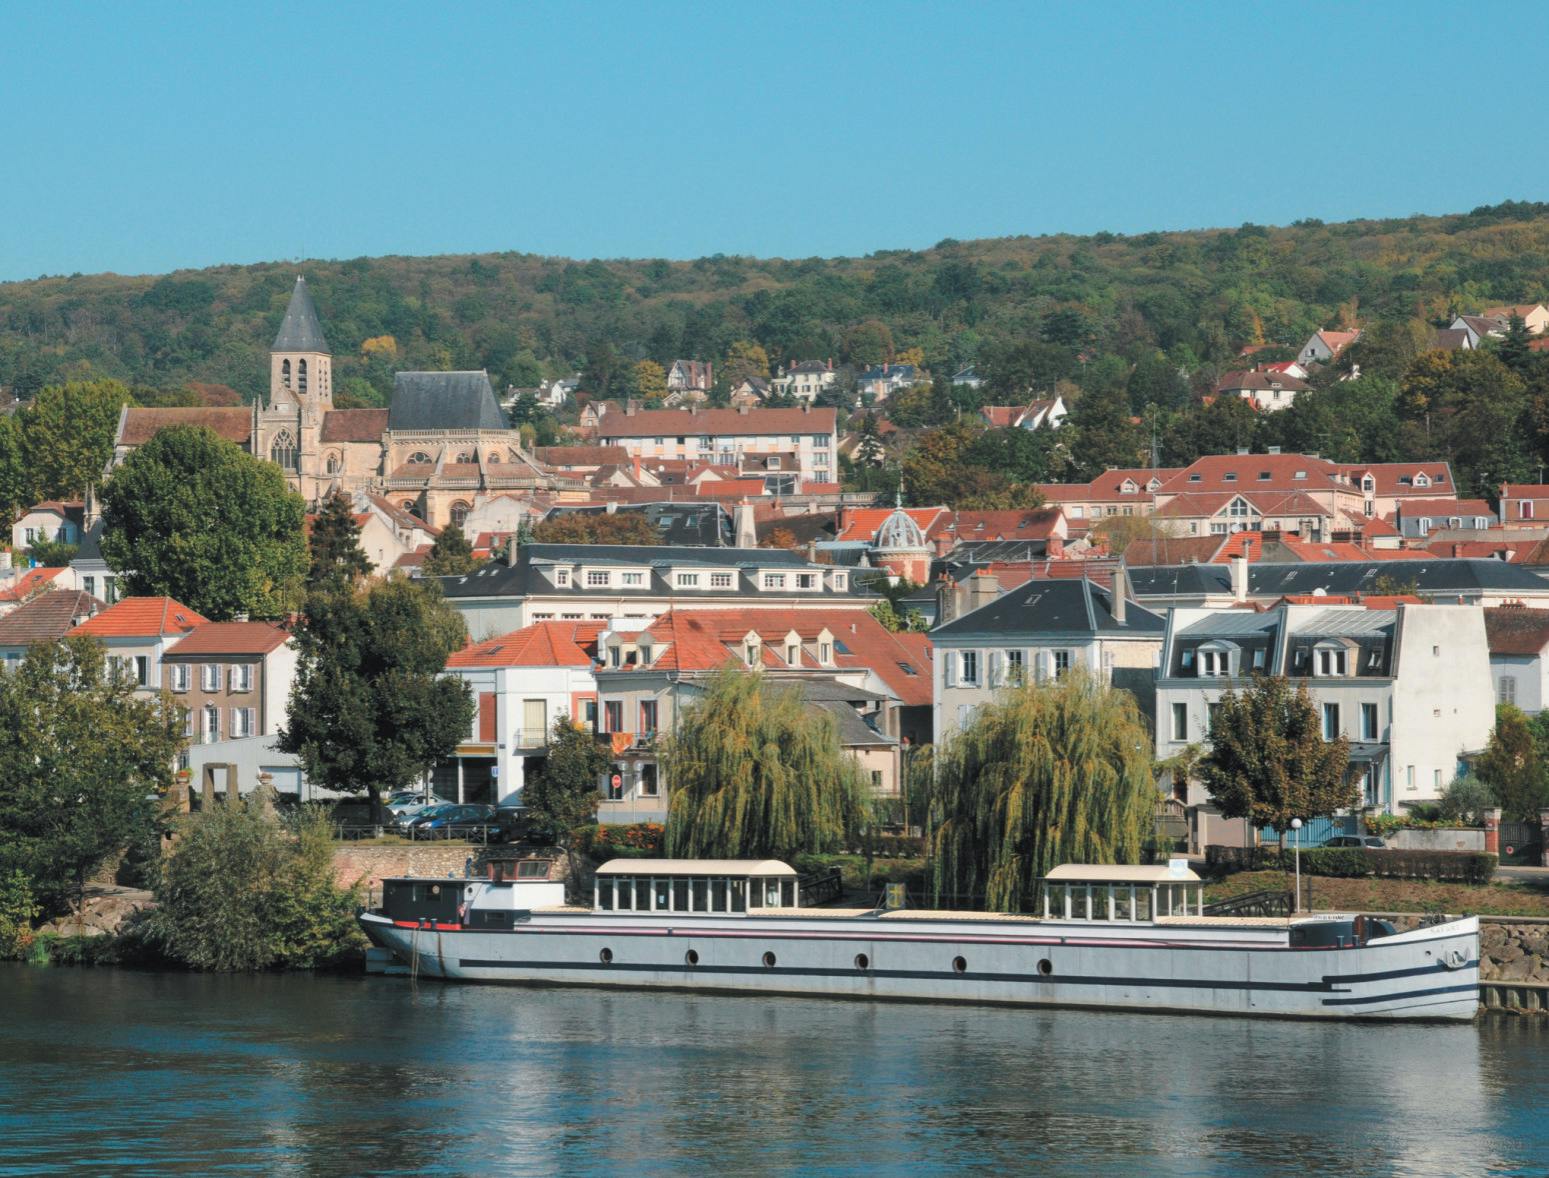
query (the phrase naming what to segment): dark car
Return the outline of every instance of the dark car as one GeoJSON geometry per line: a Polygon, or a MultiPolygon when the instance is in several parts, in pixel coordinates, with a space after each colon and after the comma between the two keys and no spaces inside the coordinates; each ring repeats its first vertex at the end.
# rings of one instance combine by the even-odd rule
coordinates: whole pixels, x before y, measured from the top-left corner
{"type": "Polygon", "coordinates": [[[497,809],[496,819],[503,831],[503,838],[499,841],[537,845],[543,845],[552,841],[546,823],[532,817],[528,809],[520,806],[502,806],[497,809]]]}
{"type": "Polygon", "coordinates": [[[1375,836],[1336,836],[1329,839],[1322,845],[1329,848],[1352,848],[1387,849],[1387,845],[1381,837],[1375,836]]]}
{"type": "Polygon", "coordinates": [[[422,820],[427,820],[456,806],[458,804],[438,800],[427,805],[423,804],[409,807],[397,812],[389,812],[388,828],[396,833],[403,834],[422,820]]]}
{"type": "Polygon", "coordinates": [[[497,816],[495,806],[481,804],[452,804],[418,816],[409,824],[412,837],[448,838],[463,838],[484,842],[504,842],[507,837],[506,829],[497,816]]]}

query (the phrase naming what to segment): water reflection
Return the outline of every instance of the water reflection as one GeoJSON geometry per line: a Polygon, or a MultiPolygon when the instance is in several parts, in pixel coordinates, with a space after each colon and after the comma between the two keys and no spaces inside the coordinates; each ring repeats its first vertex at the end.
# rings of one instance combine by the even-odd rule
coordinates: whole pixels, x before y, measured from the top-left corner
{"type": "Polygon", "coordinates": [[[1549,1130],[1537,1113],[1549,1104],[1549,1030],[1529,1020],[1437,1027],[1352,1026],[833,1002],[428,985],[350,978],[222,978],[1,967],[0,988],[8,1019],[0,1031],[0,1170],[9,1173],[122,1170],[338,1173],[679,1174],[972,1172],[1413,1175],[1542,1172],[1549,1161],[1549,1130]]]}

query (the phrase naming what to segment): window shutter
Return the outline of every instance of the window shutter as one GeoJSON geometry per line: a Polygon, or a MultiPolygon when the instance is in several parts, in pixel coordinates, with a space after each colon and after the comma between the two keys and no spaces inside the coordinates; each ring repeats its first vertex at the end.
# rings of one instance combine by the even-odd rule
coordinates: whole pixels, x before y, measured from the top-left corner
{"type": "Polygon", "coordinates": [[[943,662],[944,684],[950,687],[957,685],[957,678],[958,656],[957,652],[947,652],[943,662]]]}
{"type": "Polygon", "coordinates": [[[478,729],[480,742],[493,743],[496,739],[496,698],[494,692],[480,692],[478,702],[479,722],[478,729]]]}
{"type": "Polygon", "coordinates": [[[1002,678],[1002,670],[1003,654],[998,651],[991,651],[988,656],[988,672],[989,686],[993,688],[1001,686],[1002,678]]]}

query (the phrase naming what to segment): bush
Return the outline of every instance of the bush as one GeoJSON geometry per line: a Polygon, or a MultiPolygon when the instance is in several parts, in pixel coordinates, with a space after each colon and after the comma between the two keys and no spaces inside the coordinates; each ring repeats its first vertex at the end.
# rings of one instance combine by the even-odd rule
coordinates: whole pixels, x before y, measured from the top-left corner
{"type": "Polygon", "coordinates": [[[1446,787],[1439,800],[1438,807],[1441,819],[1478,826],[1483,824],[1485,811],[1498,805],[1493,793],[1487,784],[1477,777],[1466,776],[1457,778],[1446,787]]]}
{"type": "MultiPolygon", "coordinates": [[[[1387,878],[1425,879],[1474,884],[1487,884],[1493,877],[1499,858],[1494,854],[1471,852],[1358,848],[1312,848],[1301,852],[1301,870],[1310,875],[1346,878],[1373,876],[1387,878]]],[[[1240,871],[1294,870],[1295,856],[1292,850],[1281,852],[1273,846],[1249,847],[1209,846],[1206,850],[1207,867],[1214,873],[1222,875],[1240,871]]]]}
{"type": "Polygon", "coordinates": [[[921,837],[889,835],[881,835],[874,840],[874,853],[877,858],[905,858],[917,859],[925,857],[925,840],[921,837]]]}
{"type": "Polygon", "coordinates": [[[588,857],[603,861],[614,858],[649,858],[662,856],[665,842],[665,827],[657,823],[638,823],[630,825],[596,825],[580,828],[575,835],[577,848],[588,857]]]}
{"type": "Polygon", "coordinates": [[[27,875],[18,868],[0,876],[0,959],[26,959],[34,941],[32,921],[42,912],[34,898],[27,875]]]}
{"type": "Polygon", "coordinates": [[[287,825],[274,814],[266,796],[257,795],[191,815],[177,844],[165,862],[157,893],[158,907],[150,917],[149,938],[171,959],[197,970],[247,971],[277,968],[307,969],[333,964],[365,945],[354,918],[361,899],[358,889],[341,889],[334,880],[328,824],[323,814],[309,807],[287,825]]]}
{"type": "MultiPolygon", "coordinates": [[[[1367,852],[1360,848],[1313,848],[1301,851],[1301,869],[1309,874],[1341,878],[1357,878],[1372,874],[1367,858],[1367,852]]],[[[1287,852],[1286,857],[1294,862],[1294,852],[1287,852]]]]}

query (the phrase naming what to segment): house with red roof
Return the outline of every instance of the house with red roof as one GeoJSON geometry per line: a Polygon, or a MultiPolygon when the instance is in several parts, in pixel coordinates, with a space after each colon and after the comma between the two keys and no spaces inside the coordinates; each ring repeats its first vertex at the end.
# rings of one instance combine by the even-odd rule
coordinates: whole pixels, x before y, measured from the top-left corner
{"type": "Polygon", "coordinates": [[[596,721],[598,638],[607,626],[603,621],[570,620],[537,622],[511,632],[472,642],[448,659],[445,674],[466,683],[477,705],[472,727],[452,758],[436,767],[433,777],[435,794],[459,802],[517,805],[526,782],[544,763],[557,720],[564,718],[593,731],[596,721]]]}
{"type": "Polygon", "coordinates": [[[72,634],[92,637],[102,643],[109,657],[146,693],[157,693],[167,686],[162,660],[169,649],[200,626],[208,624],[208,619],[169,596],[124,597],[75,627],[72,634]]]}
{"type": "Polygon", "coordinates": [[[598,734],[609,741],[615,764],[603,789],[598,819],[605,822],[664,821],[670,789],[657,758],[657,735],[672,728],[679,708],[702,692],[706,683],[725,668],[760,671],[768,685],[800,689],[808,706],[835,723],[841,746],[857,759],[878,795],[892,796],[898,793],[902,747],[930,741],[932,643],[925,634],[890,632],[867,612],[837,609],[805,611],[757,609],[732,612],[688,609],[669,612],[647,624],[643,620],[617,619],[600,641],[602,664],[597,673],[598,734]]]}
{"type": "Polygon", "coordinates": [[[92,617],[104,604],[87,593],[71,589],[53,589],[44,591],[0,618],[0,659],[7,668],[14,668],[33,646],[58,640],[92,617]]]}
{"type": "Polygon", "coordinates": [[[1337,358],[1343,351],[1360,338],[1361,333],[1359,329],[1350,331],[1321,330],[1314,333],[1298,352],[1298,361],[1304,368],[1313,364],[1322,364],[1337,358]]]}
{"type": "Polygon", "coordinates": [[[1085,483],[1055,484],[1039,484],[1037,488],[1047,504],[1062,508],[1070,536],[1084,535],[1095,522],[1107,517],[1149,515],[1154,507],[1156,495],[1167,482],[1179,474],[1183,468],[1113,468],[1085,483]]]}
{"type": "Polygon", "coordinates": [[[61,588],[70,581],[68,567],[35,567],[22,570],[11,569],[12,577],[0,590],[0,617],[5,615],[39,594],[57,588],[61,588]]]}
{"type": "Polygon", "coordinates": [[[1521,319],[1529,333],[1542,336],[1549,328],[1549,309],[1541,304],[1519,304],[1517,305],[1504,305],[1488,308],[1481,313],[1485,318],[1498,320],[1508,323],[1514,317],[1521,319]]]}
{"type": "Polygon", "coordinates": [[[1497,517],[1502,525],[1517,528],[1549,529],[1549,484],[1519,484],[1503,483],[1500,488],[1497,517]]]}
{"type": "Polygon", "coordinates": [[[59,543],[80,545],[84,530],[84,502],[79,500],[47,500],[28,507],[12,525],[11,546],[14,552],[22,552],[39,543],[59,543]]]}
{"type": "Polygon", "coordinates": [[[1447,529],[1484,531],[1496,523],[1496,514],[1484,499],[1448,499],[1434,500],[1410,499],[1399,503],[1395,521],[1402,535],[1407,538],[1424,538],[1433,531],[1447,529]]]}
{"type": "Polygon", "coordinates": [[[744,466],[745,457],[788,453],[794,456],[794,469],[804,480],[829,481],[837,467],[837,418],[835,410],[804,405],[799,408],[774,408],[708,409],[695,405],[685,409],[644,410],[631,405],[620,412],[604,414],[597,423],[597,442],[602,445],[622,447],[643,461],[655,458],[689,459],[744,466]]]}
{"type": "Polygon", "coordinates": [[[1051,398],[1035,399],[1023,406],[983,406],[980,410],[981,417],[988,428],[995,429],[1015,428],[1034,430],[1042,428],[1057,429],[1069,414],[1061,396],[1051,398]]]}
{"type": "Polygon", "coordinates": [[[1549,610],[1534,609],[1523,605],[1503,605],[1483,610],[1496,703],[1514,705],[1531,716],[1543,711],[1549,694],[1549,610]]]}

